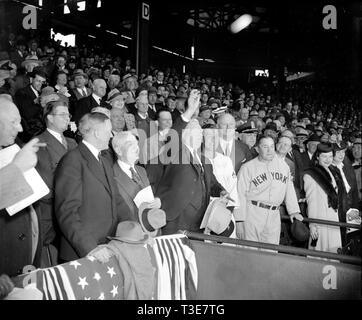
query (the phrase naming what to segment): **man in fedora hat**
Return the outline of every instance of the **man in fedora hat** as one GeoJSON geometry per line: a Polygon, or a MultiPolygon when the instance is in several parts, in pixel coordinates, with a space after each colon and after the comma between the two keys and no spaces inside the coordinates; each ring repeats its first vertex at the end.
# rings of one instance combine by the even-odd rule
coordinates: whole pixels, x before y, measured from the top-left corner
{"type": "Polygon", "coordinates": [[[22,123],[24,131],[20,137],[24,142],[28,141],[33,137],[38,134],[44,129],[43,114],[43,110],[38,101],[42,87],[45,84],[47,77],[46,73],[44,72],[42,68],[34,68],[34,69],[31,75],[31,83],[23,89],[19,89],[16,93],[14,99],[19,109],[22,119],[22,123]]]}
{"type": "Polygon", "coordinates": [[[306,151],[302,153],[301,154],[302,170],[304,170],[308,168],[312,165],[312,159],[313,155],[317,149],[317,147],[320,143],[321,138],[316,134],[312,134],[305,142],[306,147],[306,151]]]}
{"type": "Polygon", "coordinates": [[[75,87],[75,88],[71,90],[72,99],[76,101],[88,96],[92,93],[91,89],[86,87],[85,85],[88,78],[87,74],[81,69],[76,69],[73,74],[72,76],[74,81],[75,87]]]}

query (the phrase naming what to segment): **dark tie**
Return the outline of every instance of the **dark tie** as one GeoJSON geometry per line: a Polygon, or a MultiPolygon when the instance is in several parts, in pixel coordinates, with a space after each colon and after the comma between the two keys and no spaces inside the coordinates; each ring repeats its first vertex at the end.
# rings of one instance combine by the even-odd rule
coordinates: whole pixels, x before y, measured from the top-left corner
{"type": "Polygon", "coordinates": [[[87,92],[85,88],[81,91],[83,92],[82,96],[83,94],[83,97],[87,97],[87,92]]]}
{"type": "Polygon", "coordinates": [[[130,168],[132,179],[136,184],[142,188],[143,188],[142,180],[141,179],[137,172],[136,172],[134,168],[130,167],[130,168]]]}

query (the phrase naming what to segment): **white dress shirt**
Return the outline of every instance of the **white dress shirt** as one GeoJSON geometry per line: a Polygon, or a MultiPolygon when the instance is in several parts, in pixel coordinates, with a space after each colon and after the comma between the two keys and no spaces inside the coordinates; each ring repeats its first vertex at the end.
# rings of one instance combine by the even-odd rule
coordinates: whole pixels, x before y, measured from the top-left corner
{"type": "Polygon", "coordinates": [[[30,85],[30,87],[36,96],[37,97],[39,97],[39,92],[38,91],[34,89],[32,85],[30,85]]]}
{"type": "Polygon", "coordinates": [[[350,185],[349,185],[343,170],[344,165],[345,164],[341,163],[335,166],[339,169],[339,170],[341,174],[343,181],[346,191],[347,195],[348,194],[351,188],[350,185]]]}
{"type": "Polygon", "coordinates": [[[227,141],[221,138],[220,139],[220,146],[225,156],[226,154],[229,158],[232,149],[233,141],[234,140],[227,141]]]}
{"type": "Polygon", "coordinates": [[[93,93],[92,94],[93,99],[94,98],[98,105],[102,104],[101,103],[101,97],[98,96],[93,93]]]}
{"type": "Polygon", "coordinates": [[[120,160],[117,160],[117,162],[119,166],[127,175],[130,179],[132,179],[132,175],[130,169],[132,168],[136,171],[134,167],[134,166],[129,165],[129,164],[124,162],[120,160]]]}
{"type": "Polygon", "coordinates": [[[99,150],[94,146],[85,140],[83,139],[82,141],[86,147],[87,147],[97,160],[98,162],[99,160],[99,156],[100,150],[99,150]]]}
{"type": "Polygon", "coordinates": [[[59,133],[52,130],[48,128],[47,127],[47,131],[62,144],[63,144],[62,135],[59,133]]]}
{"type": "MultiPolygon", "coordinates": [[[[79,92],[81,96],[86,97],[88,95],[87,92],[86,88],[84,87],[82,88],[76,88],[78,92],[79,92]]],[[[97,99],[96,101],[98,101],[97,99]]]]}

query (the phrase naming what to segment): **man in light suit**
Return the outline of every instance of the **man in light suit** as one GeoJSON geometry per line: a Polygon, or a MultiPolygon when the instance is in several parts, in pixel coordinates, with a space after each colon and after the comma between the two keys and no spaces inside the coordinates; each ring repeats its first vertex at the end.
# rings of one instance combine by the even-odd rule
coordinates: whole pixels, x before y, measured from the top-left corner
{"type": "Polygon", "coordinates": [[[114,236],[117,226],[122,214],[128,210],[120,199],[114,179],[111,164],[101,155],[101,151],[108,149],[112,126],[108,116],[98,112],[84,115],[79,124],[79,130],[82,135],[83,139],[75,149],[68,152],[61,160],[56,170],[55,177],[55,214],[62,233],[59,254],[61,260],[66,261],[74,260],[85,256],[100,244],[105,244],[107,236],[114,236]]]}
{"type": "Polygon", "coordinates": [[[223,114],[217,119],[218,139],[218,143],[215,151],[230,157],[234,165],[234,169],[237,174],[242,164],[252,159],[253,157],[247,145],[243,142],[239,140],[235,140],[235,129],[236,123],[234,117],[230,114],[223,114]]]}
{"type": "MultiPolygon", "coordinates": [[[[40,213],[35,203],[34,206],[30,206],[11,216],[4,210],[0,210],[0,250],[1,254],[0,265],[0,274],[5,273],[11,276],[23,273],[23,268],[28,265],[34,265],[39,268],[41,254],[39,224],[39,219],[40,213]]],[[[22,131],[21,118],[17,106],[7,99],[0,98],[0,149],[13,145],[18,133],[22,131]]],[[[14,170],[26,171],[35,165],[37,160],[35,153],[39,146],[45,146],[42,144],[38,144],[38,139],[34,139],[25,146],[25,160],[20,151],[13,160],[13,163],[2,169],[2,174],[14,170]],[[30,158],[25,161],[26,157],[30,158]]],[[[13,181],[7,183],[1,177],[1,202],[5,201],[0,207],[6,207],[14,203],[8,202],[3,197],[4,190],[6,190],[4,196],[9,195],[9,188],[14,186],[16,175],[13,175],[13,181]]],[[[23,190],[18,190],[22,196],[28,189],[23,190]]],[[[15,197],[15,203],[19,200],[15,197]]]]}
{"type": "Polygon", "coordinates": [[[44,116],[47,129],[37,137],[42,142],[46,143],[46,147],[39,150],[38,157],[38,162],[36,168],[50,190],[49,194],[44,197],[40,200],[41,214],[42,235],[44,250],[43,263],[43,267],[48,267],[57,264],[57,243],[54,243],[59,232],[55,224],[54,205],[54,174],[60,160],[69,150],[75,149],[77,145],[75,140],[64,137],[63,133],[68,127],[70,116],[67,102],[60,98],[56,101],[52,101],[47,104],[44,111],[44,116]]]}

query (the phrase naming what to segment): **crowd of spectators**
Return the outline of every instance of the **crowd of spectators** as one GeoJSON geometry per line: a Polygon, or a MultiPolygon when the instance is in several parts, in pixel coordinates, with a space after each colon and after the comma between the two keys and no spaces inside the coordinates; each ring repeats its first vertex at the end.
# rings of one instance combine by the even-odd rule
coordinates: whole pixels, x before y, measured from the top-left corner
{"type": "MultiPolygon", "coordinates": [[[[282,91],[271,84],[242,86],[206,76],[179,72],[174,67],[162,68],[150,67],[146,73],[137,74],[132,62],[107,53],[94,51],[84,46],[76,47],[61,46],[58,40],[25,39],[21,36],[3,34],[0,44],[0,97],[15,104],[20,113],[22,130],[17,130],[17,144],[26,143],[35,137],[44,137],[44,132],[49,131],[65,148],[57,159],[46,159],[52,164],[50,169],[42,167],[45,160],[39,151],[38,171],[51,189],[51,195],[41,201],[41,209],[48,214],[40,219],[43,245],[49,255],[53,255],[50,246],[67,253],[58,261],[68,261],[85,255],[104,240],[103,235],[99,238],[99,243],[90,241],[81,248],[64,249],[63,245],[70,246],[83,231],[78,229],[72,233],[64,230],[65,225],[72,229],[70,217],[61,216],[53,210],[65,211],[68,183],[73,179],[65,169],[65,162],[70,165],[78,160],[69,150],[77,149],[77,144],[84,140],[97,146],[98,152],[110,148],[105,160],[116,162],[127,158],[123,145],[117,145],[115,137],[122,132],[130,132],[138,137],[138,143],[125,135],[121,140],[124,144],[136,144],[141,151],[139,164],[146,170],[137,169],[139,177],[126,173],[134,181],[145,180],[143,174],[147,175],[154,194],[163,200],[157,206],[166,212],[166,216],[171,215],[175,200],[181,201],[180,190],[169,181],[178,174],[179,167],[155,164],[151,161],[153,156],[160,157],[169,141],[168,132],[181,122],[188,123],[194,129],[201,128],[201,137],[214,129],[231,129],[238,146],[233,147],[236,152],[230,171],[235,180],[232,184],[236,187],[236,175],[243,164],[260,156],[260,137],[272,137],[276,154],[288,164],[301,213],[305,217],[309,217],[307,206],[312,207],[311,184],[305,174],[312,166],[326,166],[319,155],[331,153],[333,160],[322,173],[329,173],[329,166],[346,169],[348,173],[344,174],[336,169],[331,170],[332,182],[338,190],[344,206],[331,205],[338,213],[336,221],[346,222],[346,212],[350,209],[361,210],[361,111],[358,107],[361,101],[357,93],[350,89],[312,82],[296,82],[286,83],[282,91]],[[106,119],[110,120],[112,128],[108,139],[104,131],[93,134],[93,123],[105,123],[106,119]],[[142,157],[143,148],[155,132],[157,134],[156,153],[150,153],[142,157]],[[62,191],[64,198],[57,200],[56,191],[62,191]],[[61,232],[53,221],[56,216],[60,225],[61,232]],[[53,179],[61,180],[54,190],[53,179]],[[175,193],[168,196],[168,188],[175,193]],[[56,168],[61,161],[62,169],[56,168]],[[145,132],[143,141],[140,132],[145,132]],[[113,138],[114,144],[108,141],[113,138]]],[[[290,229],[286,224],[282,224],[280,243],[311,248],[311,241],[319,236],[315,226],[311,224],[311,237],[305,241],[299,241],[292,237],[290,229]]],[[[194,231],[199,228],[208,201],[200,196],[200,204],[190,203],[198,216],[203,209],[194,231]]],[[[219,180],[216,196],[229,196],[232,192],[219,180]]],[[[181,226],[187,228],[187,224],[171,225],[167,219],[166,234],[174,232],[181,226]]],[[[242,229],[237,228],[236,237],[244,238],[242,229]]],[[[348,245],[344,232],[340,247],[348,245]]],[[[43,265],[53,265],[54,261],[45,261],[39,258],[43,265]]],[[[332,251],[327,243],[321,250],[332,251]]],[[[207,176],[207,167],[198,173],[207,176]]],[[[85,168],[78,167],[82,174],[87,175],[85,168]]],[[[287,208],[281,204],[281,212],[287,213],[287,208]]],[[[11,269],[8,274],[14,275],[18,270],[11,269]]],[[[108,196],[101,187],[97,192],[108,196]]],[[[116,199],[111,197],[110,203],[116,203],[116,199]]],[[[103,220],[104,228],[111,228],[103,220]]],[[[320,239],[325,230],[320,228],[320,239]]],[[[214,164],[214,176],[218,172],[214,164]]],[[[208,197],[214,193],[208,190],[208,197]]],[[[131,168],[136,164],[132,159],[131,168]]],[[[313,171],[311,177],[318,174],[313,171]]],[[[9,145],[5,142],[0,147],[9,145]]]]}

